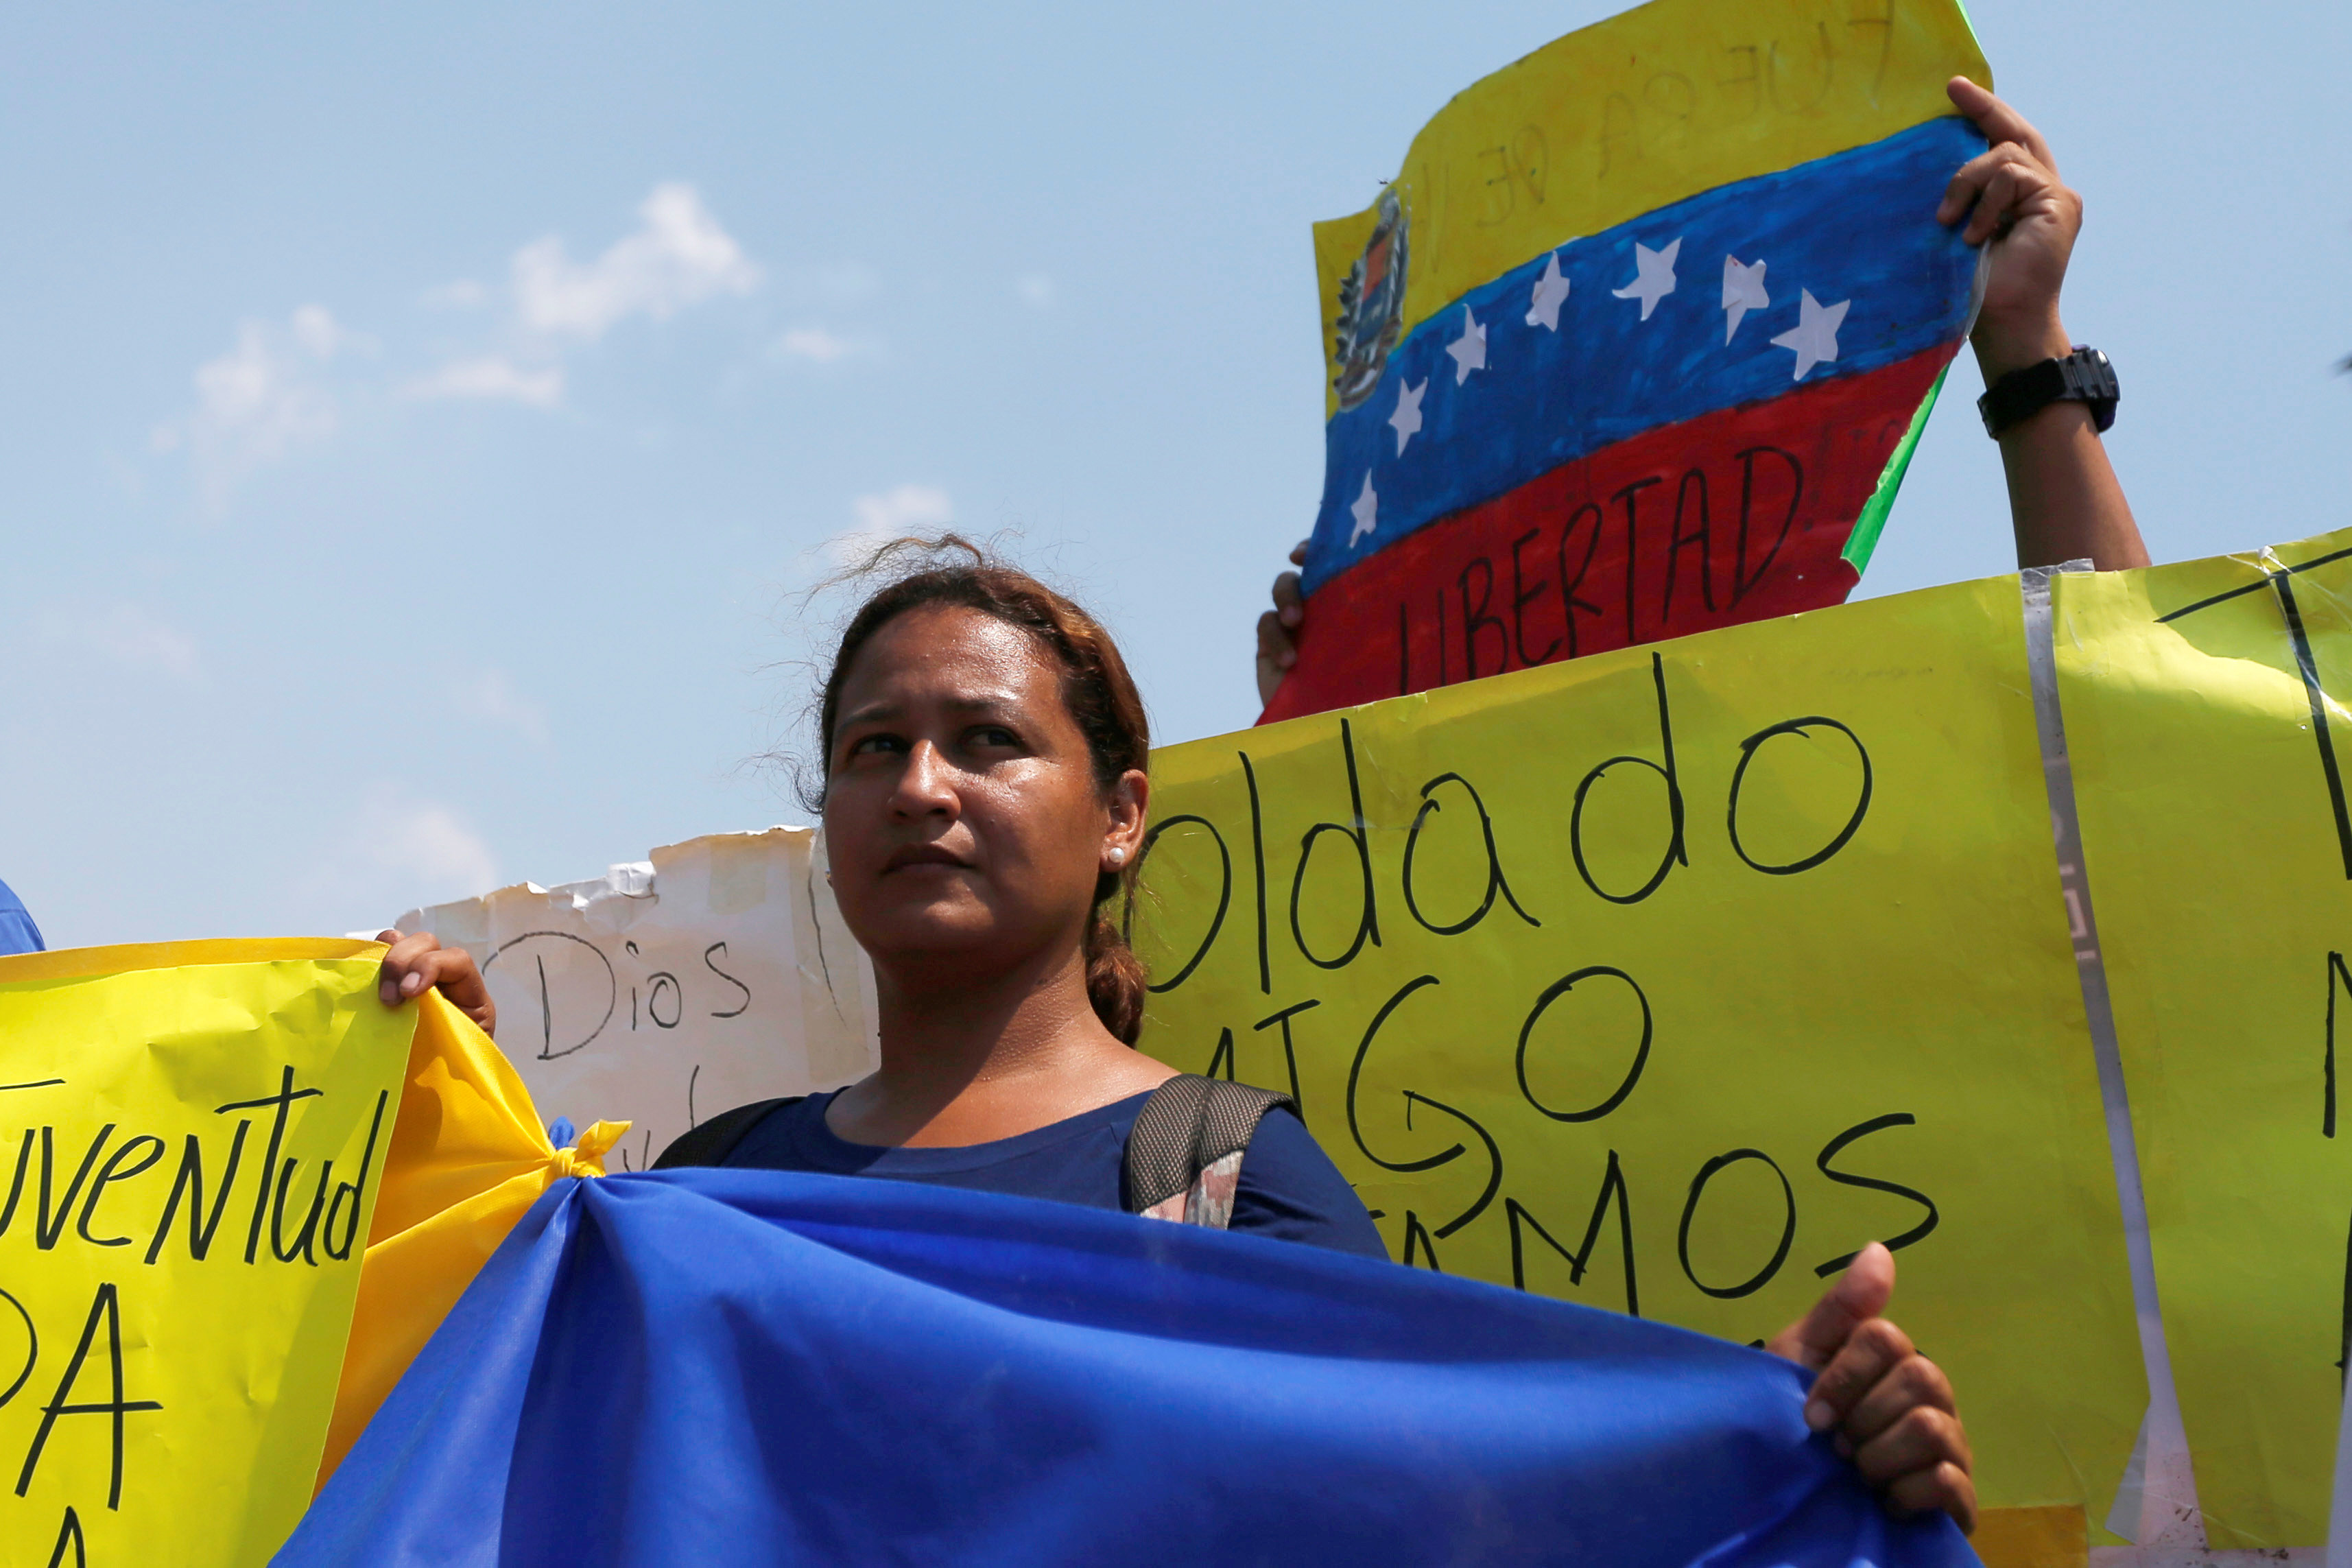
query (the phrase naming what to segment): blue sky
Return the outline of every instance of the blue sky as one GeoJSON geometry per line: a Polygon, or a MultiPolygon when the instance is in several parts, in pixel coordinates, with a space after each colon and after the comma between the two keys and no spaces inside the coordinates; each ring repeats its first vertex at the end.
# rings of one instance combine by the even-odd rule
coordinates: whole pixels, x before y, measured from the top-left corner
{"type": "MultiPolygon", "coordinates": [[[[952,6],[17,6],[0,18],[0,867],[58,944],[347,930],[509,879],[570,880],[690,835],[805,817],[759,755],[792,733],[814,642],[793,600],[845,531],[915,523],[1019,531],[1018,552],[1100,610],[1130,650],[1163,740],[1228,731],[1254,717],[1249,628],[1319,492],[1321,405],[1308,224],[1364,206],[1428,113],[1475,78],[1614,7],[1556,3],[952,6]]],[[[2090,208],[2066,318],[2116,358],[2126,394],[2110,447],[2159,560],[2250,547],[2350,522],[2352,381],[2332,368],[2352,347],[2352,102],[2335,73],[2352,50],[2350,7],[2008,4],[1971,8],[2001,89],[2040,122],[2090,208]]],[[[1980,387],[1964,362],[1928,434],[1862,592],[1887,594],[2011,566],[2000,466],[1968,405],[1980,387]]]]}

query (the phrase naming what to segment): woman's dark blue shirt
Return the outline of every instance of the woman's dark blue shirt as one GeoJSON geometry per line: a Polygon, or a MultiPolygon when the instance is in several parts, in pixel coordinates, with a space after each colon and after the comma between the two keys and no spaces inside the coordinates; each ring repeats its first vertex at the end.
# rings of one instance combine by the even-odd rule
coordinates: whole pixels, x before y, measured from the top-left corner
{"type": "MultiPolygon", "coordinates": [[[[961,1147],[885,1147],[851,1143],[833,1133],[824,1118],[834,1094],[825,1092],[777,1107],[751,1126],[723,1162],[730,1166],[874,1176],[1063,1201],[1117,1211],[1123,1209],[1121,1180],[1127,1137],[1149,1093],[1134,1096],[1010,1139],[961,1147]]],[[[1387,1252],[1362,1203],[1294,1113],[1278,1107],[1265,1114],[1244,1158],[1229,1229],[1386,1258],[1387,1252]]]]}

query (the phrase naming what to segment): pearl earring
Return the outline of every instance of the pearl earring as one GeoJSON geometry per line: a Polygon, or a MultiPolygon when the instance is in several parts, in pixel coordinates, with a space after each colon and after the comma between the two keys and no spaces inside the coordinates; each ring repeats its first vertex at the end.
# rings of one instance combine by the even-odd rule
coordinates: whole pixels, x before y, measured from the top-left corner
{"type": "Polygon", "coordinates": [[[1109,859],[1112,866],[1117,867],[1123,866],[1125,858],[1125,853],[1123,849],[1114,848],[1109,852],[1109,859]]]}

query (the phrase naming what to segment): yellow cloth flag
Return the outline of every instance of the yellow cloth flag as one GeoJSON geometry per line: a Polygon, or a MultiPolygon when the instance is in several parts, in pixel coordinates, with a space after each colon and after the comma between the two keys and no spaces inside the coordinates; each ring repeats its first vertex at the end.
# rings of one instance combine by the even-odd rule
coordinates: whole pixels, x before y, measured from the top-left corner
{"type": "Polygon", "coordinates": [[[374,994],[380,946],[352,941],[193,942],[41,953],[0,959],[0,1568],[47,1568],[61,1563],[166,1563],[195,1568],[264,1562],[307,1506],[362,1272],[362,1247],[388,1159],[399,1079],[416,1015],[384,1008],[374,994]]]}
{"type": "Polygon", "coordinates": [[[552,1148],[520,1078],[488,1036],[435,990],[414,1003],[416,1023],[373,1223],[318,1484],[322,1487],[386,1395],[517,1221],[553,1182],[570,1176],[604,1174],[602,1159],[629,1123],[598,1121],[568,1151],[552,1148]]]}

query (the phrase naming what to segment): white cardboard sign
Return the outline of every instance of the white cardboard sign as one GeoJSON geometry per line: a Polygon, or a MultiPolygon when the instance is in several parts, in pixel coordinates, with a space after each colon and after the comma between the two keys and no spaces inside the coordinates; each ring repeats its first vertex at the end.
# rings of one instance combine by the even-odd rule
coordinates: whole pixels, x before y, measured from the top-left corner
{"type": "Polygon", "coordinates": [[[703,1119],[748,1101],[834,1088],[871,1072],[876,1061],[872,973],[833,904],[814,829],[779,826],[764,832],[713,835],[653,851],[649,861],[614,866],[604,879],[546,889],[526,882],[475,899],[410,911],[396,923],[404,933],[424,930],[475,953],[498,1006],[497,1041],[523,1076],[542,1118],[583,1128],[595,1120],[628,1120],[635,1124],[609,1162],[614,1171],[645,1169],[672,1140],[703,1119]]]}

